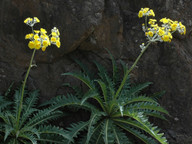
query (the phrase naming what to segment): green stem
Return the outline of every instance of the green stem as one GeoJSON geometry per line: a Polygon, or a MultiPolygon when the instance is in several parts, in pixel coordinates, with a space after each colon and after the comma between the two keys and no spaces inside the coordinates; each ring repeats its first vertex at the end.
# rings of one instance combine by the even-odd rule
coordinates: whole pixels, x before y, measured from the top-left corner
{"type": "Polygon", "coordinates": [[[145,16],[145,28],[147,31],[147,16],[145,16]]]}
{"type": "Polygon", "coordinates": [[[116,99],[118,95],[122,89],[126,81],[129,74],[134,68],[143,54],[147,49],[148,47],[151,43],[150,41],[146,46],[141,52],[140,54],[135,61],[129,70],[127,70],[120,85],[116,93],[114,98],[116,99]]]}
{"type": "Polygon", "coordinates": [[[34,49],[30,62],[26,75],[22,86],[22,90],[21,95],[19,108],[17,117],[16,126],[16,130],[18,130],[19,126],[20,117],[23,104],[23,100],[25,87],[28,77],[30,70],[32,66],[32,64],[36,50],[37,49],[34,49]]]}

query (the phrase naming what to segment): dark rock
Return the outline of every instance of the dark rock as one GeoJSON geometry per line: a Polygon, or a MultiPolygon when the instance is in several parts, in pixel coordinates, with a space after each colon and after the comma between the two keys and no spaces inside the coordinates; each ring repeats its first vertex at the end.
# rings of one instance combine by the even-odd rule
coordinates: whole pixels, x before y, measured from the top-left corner
{"type": "Polygon", "coordinates": [[[155,92],[165,90],[166,94],[160,100],[162,105],[169,111],[171,116],[168,122],[157,121],[164,130],[166,130],[173,142],[179,144],[183,143],[190,144],[192,135],[192,125],[191,121],[192,117],[192,39],[192,24],[191,20],[192,14],[192,0],[96,0],[56,0],[0,0],[0,79],[1,93],[7,89],[12,81],[19,83],[23,80],[32,52],[27,46],[27,42],[23,37],[32,30],[23,23],[24,18],[37,16],[42,22],[36,26],[37,30],[41,27],[46,28],[48,31],[55,26],[59,28],[61,35],[61,41],[62,45],[60,49],[53,47],[48,48],[45,52],[38,51],[35,57],[35,61],[37,67],[32,68],[28,82],[29,89],[40,89],[41,93],[41,102],[56,95],[69,93],[72,89],[62,86],[62,83],[69,82],[70,84],[79,86],[83,89],[87,89],[79,81],[70,77],[62,77],[61,73],[72,71],[79,70],[73,59],[79,59],[88,65],[89,69],[94,69],[91,60],[98,60],[110,68],[110,62],[109,57],[103,49],[108,48],[119,62],[121,58],[130,66],[141,52],[139,46],[142,42],[146,42],[145,37],[142,31],[141,26],[143,19],[138,19],[137,14],[141,7],[149,7],[153,9],[156,14],[156,18],[168,17],[174,20],[182,21],[187,27],[187,33],[184,37],[176,33],[174,35],[174,40],[170,43],[159,43],[151,45],[139,62],[137,69],[134,70],[132,75],[133,81],[138,82],[152,81],[153,85],[150,87],[149,92],[155,92]],[[176,134],[177,139],[174,140],[176,134]],[[172,131],[170,134],[170,128],[172,131]]]}

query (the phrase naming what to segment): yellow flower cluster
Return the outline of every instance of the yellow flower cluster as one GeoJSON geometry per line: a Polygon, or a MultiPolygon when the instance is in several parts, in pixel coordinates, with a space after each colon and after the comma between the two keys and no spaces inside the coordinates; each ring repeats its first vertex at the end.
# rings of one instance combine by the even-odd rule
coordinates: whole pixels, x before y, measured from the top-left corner
{"type": "Polygon", "coordinates": [[[163,26],[169,28],[167,29],[171,29],[169,30],[174,32],[177,31],[181,34],[184,34],[185,36],[186,32],[186,28],[182,23],[177,21],[172,21],[171,19],[165,18],[163,18],[159,21],[163,23],[163,26]]]}
{"type": "MultiPolygon", "coordinates": [[[[52,44],[56,45],[59,49],[60,48],[60,44],[61,46],[59,35],[60,35],[59,30],[55,27],[51,30],[52,32],[48,37],[47,32],[45,29],[41,28],[39,29],[41,30],[33,30],[32,33],[26,35],[25,38],[25,39],[29,39],[30,40],[28,44],[28,47],[31,49],[38,49],[36,50],[42,49],[42,51],[45,51],[47,47],[51,45],[52,44]],[[51,37],[51,38],[49,37],[50,35],[51,37]]],[[[32,18],[28,18],[23,22],[32,27],[33,27],[34,24],[38,22],[40,22],[38,18],[34,17],[32,20],[32,18]]]]}
{"type": "Polygon", "coordinates": [[[154,11],[152,9],[146,8],[141,8],[141,9],[138,14],[139,19],[140,18],[144,16],[153,16],[154,18],[155,14],[154,11]]]}
{"type": "Polygon", "coordinates": [[[32,18],[28,18],[24,20],[24,23],[32,27],[35,26],[33,25],[40,22],[40,20],[36,17],[32,18]]]}
{"type": "Polygon", "coordinates": [[[60,34],[57,28],[55,26],[52,30],[51,36],[52,35],[51,39],[51,43],[54,44],[59,48],[61,44],[60,45],[60,40],[59,36],[60,34]]]}
{"type": "MultiPolygon", "coordinates": [[[[155,19],[149,19],[148,26],[147,23],[143,24],[143,30],[149,41],[153,42],[157,41],[164,42],[171,42],[172,38],[172,32],[173,34],[176,30],[177,31],[181,34],[186,34],[186,28],[181,22],[170,20],[172,19],[164,18],[163,18],[159,21],[162,23],[160,27],[156,22],[158,21],[155,19]]],[[[150,8],[142,8],[139,12],[138,16],[141,17],[141,14],[139,13],[144,13],[146,11],[152,11],[148,9],[150,8]]],[[[145,16],[150,16],[148,15],[147,15],[145,16]]],[[[141,46],[139,47],[144,47],[142,46],[141,46]]]]}

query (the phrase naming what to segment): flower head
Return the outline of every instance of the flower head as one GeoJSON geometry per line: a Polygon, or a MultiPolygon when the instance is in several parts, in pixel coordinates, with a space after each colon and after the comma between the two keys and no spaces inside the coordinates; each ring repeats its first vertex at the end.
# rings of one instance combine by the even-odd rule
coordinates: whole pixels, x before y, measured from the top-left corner
{"type": "MultiPolygon", "coordinates": [[[[159,41],[162,42],[171,42],[172,38],[173,38],[172,33],[175,33],[173,32],[177,31],[181,34],[186,34],[186,27],[180,22],[171,20],[171,19],[165,17],[165,18],[160,19],[161,25],[158,25],[158,24],[156,19],[149,19],[149,23],[145,22],[145,24],[142,24],[142,28],[145,33],[146,37],[147,37],[148,41],[153,42],[159,41]]],[[[138,14],[139,17],[148,16],[155,16],[155,15],[152,9],[146,8],[141,8],[141,9],[138,14]]],[[[142,46],[143,48],[143,43],[140,47],[142,46]]]]}
{"type": "Polygon", "coordinates": [[[144,16],[153,16],[154,18],[155,14],[154,11],[152,9],[146,8],[141,8],[141,9],[138,14],[139,19],[140,18],[144,16]]]}
{"type": "Polygon", "coordinates": [[[35,26],[33,25],[40,22],[40,20],[36,17],[32,18],[26,18],[24,21],[24,23],[32,27],[35,26]]]}
{"type": "Polygon", "coordinates": [[[30,39],[30,41],[28,45],[29,48],[32,49],[38,49],[36,50],[42,49],[42,51],[45,51],[47,47],[51,45],[52,44],[56,45],[59,49],[61,44],[60,41],[60,39],[58,35],[52,36],[51,38],[46,34],[46,30],[45,29],[41,29],[38,33],[36,29],[36,34],[35,31],[33,35],[33,33],[29,34],[28,33],[25,37],[25,39],[30,39]]]}
{"type": "MultiPolygon", "coordinates": [[[[42,51],[45,51],[47,47],[51,45],[52,44],[56,45],[59,49],[61,45],[60,39],[59,35],[60,36],[59,30],[55,27],[51,30],[51,33],[48,37],[47,32],[44,28],[40,28],[40,30],[33,30],[33,33],[27,34],[25,37],[25,39],[30,39],[29,44],[28,42],[28,47],[31,49],[38,49],[36,50],[42,49],[42,51]],[[50,36],[52,37],[49,37],[50,36]]],[[[24,20],[24,24],[25,23],[30,26],[33,27],[34,24],[40,22],[40,20],[36,17],[32,18],[28,18],[24,20]]]]}

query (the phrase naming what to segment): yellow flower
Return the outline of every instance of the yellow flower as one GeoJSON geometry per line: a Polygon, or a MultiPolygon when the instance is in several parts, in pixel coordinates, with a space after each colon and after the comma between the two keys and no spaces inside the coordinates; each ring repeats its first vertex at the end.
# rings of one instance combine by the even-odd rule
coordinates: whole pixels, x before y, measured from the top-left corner
{"type": "Polygon", "coordinates": [[[166,18],[163,18],[159,21],[165,24],[170,22],[170,20],[166,18]]]}
{"type": "Polygon", "coordinates": [[[169,36],[168,35],[164,35],[162,38],[163,41],[168,42],[169,40],[169,36]]]}
{"type": "Polygon", "coordinates": [[[153,37],[153,32],[151,31],[149,31],[148,34],[150,37],[153,37]]]}
{"type": "MultiPolygon", "coordinates": [[[[169,19],[168,18],[169,22],[169,23],[173,23],[173,20],[169,19]]],[[[178,23],[178,21],[175,21],[175,23],[178,23]]]]}
{"type": "Polygon", "coordinates": [[[41,35],[40,38],[45,39],[47,37],[45,35],[41,35]]]}
{"type": "Polygon", "coordinates": [[[56,45],[59,49],[61,44],[59,40],[56,41],[56,45]]]}
{"type": "Polygon", "coordinates": [[[158,28],[156,27],[154,27],[154,31],[155,29],[154,33],[156,33],[158,28]]]}
{"type": "Polygon", "coordinates": [[[29,41],[28,46],[30,49],[34,49],[35,47],[35,43],[33,41],[29,41]]]}
{"type": "MultiPolygon", "coordinates": [[[[171,42],[172,38],[173,38],[172,33],[173,33],[177,30],[180,34],[186,34],[186,27],[180,22],[171,20],[171,19],[165,17],[165,18],[160,19],[160,22],[164,23],[160,26],[156,23],[158,21],[155,19],[149,19],[148,24],[150,25],[148,26],[147,27],[147,22],[144,24],[142,24],[142,29],[145,33],[145,36],[147,36],[148,41],[154,42],[157,41],[163,42],[161,41],[167,42],[171,42]]],[[[153,10],[148,8],[141,8],[141,9],[138,14],[139,19],[140,18],[145,16],[147,20],[147,16],[155,16],[155,14],[153,10]]],[[[140,46],[143,51],[143,45],[144,44],[140,45],[140,46]]],[[[56,36],[57,40],[59,39],[56,36]]]]}
{"type": "Polygon", "coordinates": [[[57,35],[60,36],[60,33],[58,29],[57,30],[57,35]]]}
{"type": "Polygon", "coordinates": [[[24,20],[24,23],[32,27],[35,26],[33,25],[37,23],[41,21],[36,17],[32,18],[28,18],[24,20]]]}
{"type": "Polygon", "coordinates": [[[140,18],[143,17],[143,11],[140,10],[138,14],[139,19],[140,18]]]}
{"type": "Polygon", "coordinates": [[[148,12],[149,8],[144,8],[143,11],[144,14],[148,12]]]}
{"type": "Polygon", "coordinates": [[[179,26],[182,27],[184,25],[180,22],[179,21],[179,26]]]}
{"type": "Polygon", "coordinates": [[[158,20],[154,19],[149,19],[149,21],[157,22],[156,21],[158,20]]]}
{"type": "Polygon", "coordinates": [[[47,40],[43,40],[42,45],[43,43],[43,47],[47,47],[49,45],[49,41],[47,40]]]}
{"type": "Polygon", "coordinates": [[[177,23],[173,23],[172,25],[171,23],[171,27],[172,31],[175,31],[177,28],[178,24],[177,23]]]}
{"type": "Polygon", "coordinates": [[[158,32],[159,36],[163,36],[165,32],[163,32],[165,31],[161,29],[160,28],[158,32]]]}
{"type": "Polygon", "coordinates": [[[51,42],[55,43],[56,41],[56,37],[51,37],[51,42]]]}
{"type": "Polygon", "coordinates": [[[24,21],[25,24],[29,22],[32,22],[32,18],[26,18],[24,21]]]}
{"type": "Polygon", "coordinates": [[[166,18],[163,18],[159,21],[165,24],[170,23],[170,24],[174,22],[170,19],[165,17],[166,18]]]}
{"type": "Polygon", "coordinates": [[[180,22],[179,21],[180,31],[181,31],[180,34],[184,34],[185,36],[186,32],[186,27],[180,22]]]}
{"type": "Polygon", "coordinates": [[[173,38],[171,33],[169,32],[168,34],[171,40],[173,38]]]}
{"type": "Polygon", "coordinates": [[[149,19],[149,22],[147,23],[152,24],[156,24],[154,23],[158,20],[154,19],[149,19]]]}
{"type": "Polygon", "coordinates": [[[158,24],[153,24],[150,26],[156,29],[158,28],[158,24]]]}
{"type": "Polygon", "coordinates": [[[164,35],[163,34],[162,40],[165,42],[171,42],[172,36],[170,32],[168,34],[164,35]]]}
{"type": "Polygon", "coordinates": [[[52,36],[56,37],[57,36],[56,32],[52,32],[52,36]]]}
{"type": "Polygon", "coordinates": [[[41,42],[37,40],[34,41],[35,45],[35,49],[37,49],[37,50],[41,48],[41,42]]]}
{"type": "Polygon", "coordinates": [[[42,48],[42,51],[45,51],[46,49],[46,47],[44,45],[42,48]]]}
{"type": "Polygon", "coordinates": [[[34,31],[37,35],[40,31],[38,30],[34,30],[34,31]]]}
{"type": "Polygon", "coordinates": [[[39,35],[37,34],[35,34],[34,37],[35,40],[38,40],[39,39],[39,35]]]}
{"type": "MultiPolygon", "coordinates": [[[[41,28],[39,29],[41,30],[33,30],[33,29],[32,27],[33,33],[29,34],[28,33],[25,37],[25,39],[29,39],[31,40],[28,44],[28,45],[30,49],[34,49],[34,48],[38,50],[38,49],[42,49],[42,51],[45,51],[48,46],[52,44],[56,45],[59,49],[61,45],[59,35],[60,35],[59,31],[55,26],[51,31],[51,35],[52,35],[50,39],[50,34],[48,37],[47,32],[45,29],[41,28]]],[[[32,18],[28,18],[24,20],[25,23],[30,26],[33,27],[35,23],[40,22],[40,20],[36,17],[32,18]]]]}
{"type": "Polygon", "coordinates": [[[33,36],[32,32],[31,34],[27,34],[25,37],[25,39],[31,39],[33,36]]]}
{"type": "Polygon", "coordinates": [[[140,18],[144,16],[155,16],[155,14],[153,10],[151,8],[149,11],[149,8],[141,8],[141,9],[138,14],[139,19],[140,18]]]}
{"type": "Polygon", "coordinates": [[[55,33],[58,37],[60,34],[59,30],[55,27],[50,31],[54,32],[53,35],[55,33]]]}
{"type": "Polygon", "coordinates": [[[187,27],[183,26],[184,32],[180,34],[184,34],[185,36],[186,32],[186,28],[187,27]]]}
{"type": "Polygon", "coordinates": [[[41,28],[40,30],[42,34],[46,34],[47,32],[45,29],[41,28]]]}
{"type": "Polygon", "coordinates": [[[38,23],[41,21],[36,17],[34,17],[34,20],[38,23]]]}
{"type": "Polygon", "coordinates": [[[50,38],[45,34],[40,36],[43,40],[48,40],[50,38]]]}
{"type": "Polygon", "coordinates": [[[153,10],[151,8],[149,16],[151,16],[155,17],[155,14],[153,10]]]}

